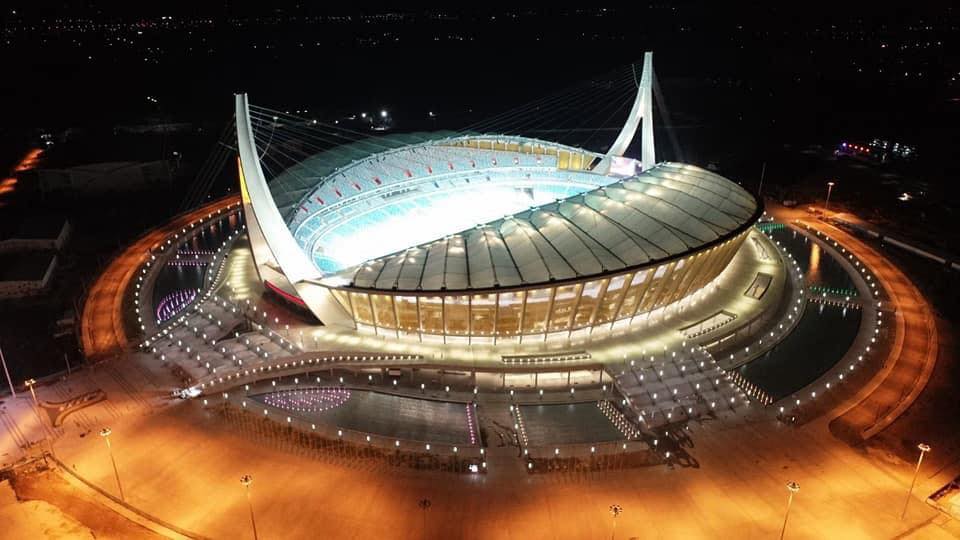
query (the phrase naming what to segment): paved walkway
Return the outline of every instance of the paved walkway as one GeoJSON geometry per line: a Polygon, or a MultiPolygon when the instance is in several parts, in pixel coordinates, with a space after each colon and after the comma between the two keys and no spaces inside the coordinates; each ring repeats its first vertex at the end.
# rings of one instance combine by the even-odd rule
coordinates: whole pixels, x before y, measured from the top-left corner
{"type": "MultiPolygon", "coordinates": [[[[821,427],[790,428],[763,416],[742,418],[738,423],[691,424],[692,455],[699,467],[670,469],[662,466],[611,473],[523,475],[505,463],[500,469],[492,459],[490,474],[474,476],[412,471],[354,462],[309,459],[294,452],[262,446],[237,435],[196,402],[176,402],[152,415],[115,418],[111,438],[128,501],[185,529],[216,538],[250,537],[243,490],[238,479],[243,474],[253,475],[253,501],[262,537],[311,538],[422,538],[422,522],[416,501],[425,497],[433,501],[427,515],[427,538],[599,538],[610,534],[607,506],[616,502],[626,508],[618,527],[622,537],[667,538],[771,538],[778,533],[786,500],[785,482],[796,479],[801,485],[787,533],[790,538],[892,538],[911,531],[916,538],[948,538],[952,535],[938,523],[940,515],[915,497],[906,521],[898,520],[912,468],[903,462],[892,469],[877,467],[872,457],[848,448],[821,427]]],[[[99,437],[80,437],[72,431],[56,442],[56,451],[64,462],[105,490],[116,490],[107,449],[99,437]]],[[[941,483],[922,475],[915,493],[928,494],[941,483]]]]}
{"type": "Polygon", "coordinates": [[[903,272],[875,250],[854,236],[828,223],[810,218],[803,212],[777,208],[772,211],[780,219],[795,220],[802,226],[808,226],[830,236],[856,255],[873,273],[880,283],[894,310],[895,331],[894,342],[880,372],[852,399],[838,407],[831,428],[837,434],[852,441],[870,438],[891,423],[910,406],[926,385],[936,362],[938,347],[937,329],[932,311],[922,294],[903,272]]]}
{"type": "Polygon", "coordinates": [[[213,202],[190,212],[181,215],[164,225],[149,231],[124,249],[108,266],[91,288],[85,301],[81,321],[81,339],[85,357],[95,361],[114,356],[128,349],[131,339],[126,330],[124,320],[126,296],[138,269],[147,259],[150,250],[171,235],[191,223],[228,206],[239,203],[239,197],[231,196],[213,202]]]}

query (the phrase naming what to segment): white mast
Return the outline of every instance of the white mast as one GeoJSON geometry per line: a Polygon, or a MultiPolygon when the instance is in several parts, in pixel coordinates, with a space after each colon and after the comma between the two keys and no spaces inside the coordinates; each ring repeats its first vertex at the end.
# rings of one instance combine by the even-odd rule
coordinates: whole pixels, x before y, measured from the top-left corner
{"type": "Polygon", "coordinates": [[[641,146],[641,170],[646,170],[656,165],[653,129],[652,96],[653,74],[653,67],[652,52],[647,51],[644,55],[644,59],[641,76],[636,97],[627,120],[618,136],[601,162],[597,167],[598,172],[608,173],[613,158],[622,156],[633,140],[642,119],[641,146]]]}

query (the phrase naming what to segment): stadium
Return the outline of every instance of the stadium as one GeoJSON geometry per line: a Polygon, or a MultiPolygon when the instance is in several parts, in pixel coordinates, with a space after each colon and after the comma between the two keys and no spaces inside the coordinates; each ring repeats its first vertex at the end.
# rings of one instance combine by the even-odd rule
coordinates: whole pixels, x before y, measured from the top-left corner
{"type": "Polygon", "coordinates": [[[448,132],[420,133],[361,139],[314,153],[305,152],[302,140],[311,124],[250,106],[244,94],[236,98],[241,192],[257,274],[264,285],[284,298],[309,310],[322,324],[404,339],[461,343],[524,343],[588,335],[599,329],[609,329],[694,296],[724,271],[763,212],[758,200],[735,183],[698,166],[655,161],[652,130],[651,59],[647,57],[631,115],[606,155],[530,137],[448,132]],[[297,149],[303,156],[277,170],[267,183],[265,152],[293,154],[292,143],[280,141],[282,132],[299,134],[297,149]],[[622,156],[643,121],[641,161],[622,156]]]}
{"type": "MultiPolygon", "coordinates": [[[[565,109],[545,118],[542,106],[529,109],[545,130],[479,123],[452,131],[377,132],[369,122],[360,130],[250,103],[245,93],[234,96],[235,117],[220,143],[224,163],[235,158],[238,190],[180,215],[137,240],[103,273],[85,305],[83,344],[87,356],[107,362],[128,353],[140,377],[165,377],[171,411],[183,411],[183,431],[218,455],[244,444],[237,462],[271,463],[267,448],[304,456],[370,466],[377,481],[401,475],[381,474],[380,465],[467,475],[530,475],[639,470],[653,466],[700,467],[700,456],[721,460],[735,452],[693,450],[691,434],[706,442],[749,436],[769,421],[765,442],[782,436],[784,425],[804,425],[860,391],[891,345],[891,298],[861,255],[792,212],[770,216],[752,193],[714,171],[677,161],[658,161],[653,141],[652,62],[648,53],[638,78],[632,64],[617,88],[585,83],[584,99],[604,104],[603,91],[621,94],[611,107],[617,114],[630,108],[623,125],[592,124],[573,140],[552,121],[583,125],[565,109]]],[[[850,417],[860,431],[879,429],[883,408],[850,417]]]]}

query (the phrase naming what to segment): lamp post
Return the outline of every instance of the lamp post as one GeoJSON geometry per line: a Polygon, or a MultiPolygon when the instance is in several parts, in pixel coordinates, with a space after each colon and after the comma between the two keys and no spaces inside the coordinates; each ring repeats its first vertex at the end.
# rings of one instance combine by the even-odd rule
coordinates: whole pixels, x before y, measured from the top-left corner
{"type": "MultiPolygon", "coordinates": [[[[35,392],[34,387],[37,381],[32,377],[24,382],[25,386],[28,387],[31,393],[34,405],[34,412],[38,422],[44,440],[47,441],[47,435],[44,422],[41,417],[39,405],[35,392]]],[[[50,453],[53,454],[52,442],[48,441],[50,449],[50,453]]],[[[43,452],[42,454],[44,462],[46,463],[46,456],[43,452]]]]}
{"type": "Polygon", "coordinates": [[[930,446],[921,442],[917,447],[920,451],[915,471],[907,496],[900,519],[904,520],[910,500],[912,496],[912,492],[915,485],[924,455],[931,450],[930,446]]]}
{"type": "Polygon", "coordinates": [[[825,205],[825,211],[829,211],[829,202],[832,189],[836,182],[832,181],[827,181],[828,190],[825,205]]]}
{"type": "Polygon", "coordinates": [[[4,355],[3,354],[2,347],[0,347],[0,362],[2,364],[8,383],[11,393],[12,398],[16,398],[16,394],[13,383],[8,370],[4,355]]]}
{"type": "Polygon", "coordinates": [[[32,397],[35,407],[38,407],[38,404],[35,392],[34,387],[37,381],[33,378],[25,380],[24,385],[28,387],[31,393],[32,397]]]}
{"type": "Polygon", "coordinates": [[[759,183],[758,190],[757,192],[758,198],[762,197],[762,190],[765,174],[766,164],[765,160],[762,165],[761,173],[759,183]]]}
{"type": "Polygon", "coordinates": [[[45,427],[42,418],[41,419],[39,404],[35,393],[34,386],[37,381],[33,378],[25,380],[24,384],[30,391],[32,396],[34,407],[34,411],[37,418],[42,432],[44,432],[44,438],[46,438],[45,427]]]}
{"type": "Polygon", "coordinates": [[[780,535],[780,539],[783,540],[787,523],[788,518],[794,494],[798,492],[800,488],[798,483],[792,481],[788,482],[786,486],[789,492],[788,503],[785,514],[783,524],[780,535]]]}
{"type": "Polygon", "coordinates": [[[423,512],[423,533],[425,539],[426,537],[426,515],[427,511],[432,505],[431,500],[427,498],[423,498],[418,501],[418,506],[423,512]]]}
{"type": "Polygon", "coordinates": [[[121,499],[125,503],[125,499],[118,471],[109,437],[113,431],[109,428],[105,427],[100,432],[100,434],[104,439],[108,448],[117,484],[121,499]]]}
{"type": "Polygon", "coordinates": [[[252,483],[252,478],[250,474],[246,474],[241,477],[240,482],[245,488],[248,505],[254,537],[255,540],[258,540],[258,536],[250,492],[250,487],[252,483]]]}
{"type": "Polygon", "coordinates": [[[613,504],[609,506],[609,511],[613,518],[613,526],[611,536],[611,540],[614,540],[617,522],[617,519],[623,511],[621,505],[617,504],[613,504]]]}

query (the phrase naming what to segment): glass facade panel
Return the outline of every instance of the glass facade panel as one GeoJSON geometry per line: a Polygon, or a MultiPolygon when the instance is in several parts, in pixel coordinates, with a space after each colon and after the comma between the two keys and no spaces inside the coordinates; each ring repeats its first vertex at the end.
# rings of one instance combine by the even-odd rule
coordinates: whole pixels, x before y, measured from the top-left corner
{"type": "Polygon", "coordinates": [[[546,325],[549,312],[550,303],[554,289],[548,288],[546,289],[536,289],[527,292],[526,304],[523,316],[523,321],[522,330],[524,334],[531,334],[542,333],[546,330],[546,325]]]}
{"type": "Polygon", "coordinates": [[[469,296],[445,296],[444,302],[446,333],[452,335],[466,335],[469,329],[470,315],[469,296]]]}
{"type": "Polygon", "coordinates": [[[497,311],[497,294],[483,294],[481,295],[473,295],[471,299],[471,335],[493,335],[497,311]]]}
{"type": "Polygon", "coordinates": [[[370,295],[377,326],[385,328],[395,329],[396,325],[395,314],[391,297],[387,295],[374,294],[370,295]]]}
{"type": "Polygon", "coordinates": [[[697,288],[702,287],[717,276],[725,267],[728,261],[726,256],[727,252],[727,244],[717,246],[710,263],[709,269],[706,271],[701,283],[699,284],[697,288]]]}
{"type": "Polygon", "coordinates": [[[672,295],[671,301],[675,301],[681,299],[684,295],[690,284],[697,276],[703,272],[703,263],[706,259],[706,253],[700,253],[686,260],[688,262],[684,274],[678,284],[672,295]]]}
{"type": "Polygon", "coordinates": [[[430,297],[420,297],[419,302],[421,329],[423,333],[434,334],[441,334],[444,332],[443,317],[443,301],[442,297],[436,296],[430,297]]]}
{"type": "Polygon", "coordinates": [[[556,294],[553,303],[552,313],[550,319],[549,331],[552,332],[560,331],[569,329],[572,315],[578,300],[580,291],[582,287],[579,283],[574,285],[561,286],[556,289],[556,294]]]}
{"type": "Polygon", "coordinates": [[[610,278],[606,291],[600,303],[595,320],[595,324],[605,323],[614,320],[621,301],[626,290],[625,285],[627,281],[633,275],[621,275],[610,278]]]}
{"type": "Polygon", "coordinates": [[[416,297],[410,296],[397,296],[395,299],[399,328],[404,331],[415,332],[419,330],[419,319],[417,309],[417,304],[416,297]]]}
{"type": "Polygon", "coordinates": [[[716,247],[705,253],[705,261],[701,263],[702,267],[698,274],[694,279],[689,288],[690,291],[694,291],[700,288],[711,280],[713,277],[711,273],[716,263],[719,249],[716,247]]]}
{"type": "Polygon", "coordinates": [[[713,277],[709,274],[713,258],[713,253],[709,252],[704,252],[692,263],[694,267],[688,275],[685,282],[678,293],[678,298],[681,298],[699,289],[701,285],[706,283],[713,277]]]}
{"type": "Polygon", "coordinates": [[[578,153],[572,153],[569,166],[570,169],[581,169],[582,165],[583,155],[578,153]]]}
{"type": "Polygon", "coordinates": [[[668,273],[672,263],[658,266],[654,274],[650,284],[640,301],[638,312],[645,312],[652,309],[657,299],[661,293],[664,280],[664,276],[668,273]]]}
{"type": "Polygon", "coordinates": [[[498,308],[496,326],[496,331],[498,335],[516,335],[520,333],[523,310],[525,291],[501,293],[498,296],[498,308]]]}
{"type": "Polygon", "coordinates": [[[617,318],[621,318],[632,317],[636,311],[639,304],[640,298],[648,283],[651,271],[648,269],[636,273],[633,277],[630,285],[626,292],[617,318]]]}
{"type": "Polygon", "coordinates": [[[676,290],[679,285],[680,281],[689,269],[684,270],[686,259],[681,259],[674,264],[669,275],[664,280],[662,293],[657,302],[657,307],[663,306],[671,303],[676,290]]]}
{"type": "Polygon", "coordinates": [[[366,293],[361,293],[351,292],[350,297],[351,305],[353,306],[355,321],[373,326],[374,322],[373,315],[370,307],[369,298],[366,293]]]}
{"type": "Polygon", "coordinates": [[[589,282],[584,285],[580,300],[574,316],[573,328],[582,328],[590,325],[594,314],[599,304],[599,299],[607,280],[598,280],[589,282]]]}
{"type": "Polygon", "coordinates": [[[341,290],[334,289],[330,289],[335,298],[342,307],[352,316],[353,314],[349,299],[346,292],[341,290]]]}

